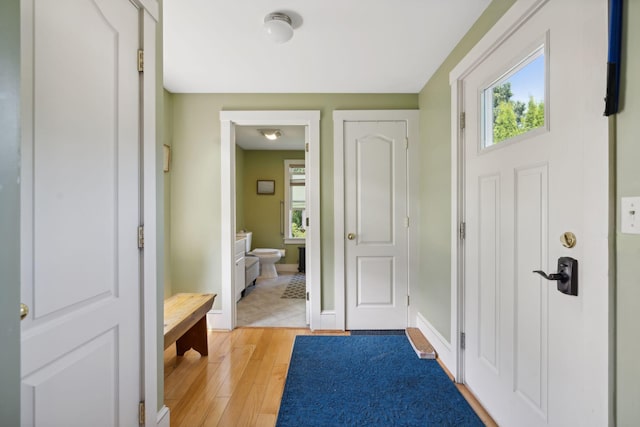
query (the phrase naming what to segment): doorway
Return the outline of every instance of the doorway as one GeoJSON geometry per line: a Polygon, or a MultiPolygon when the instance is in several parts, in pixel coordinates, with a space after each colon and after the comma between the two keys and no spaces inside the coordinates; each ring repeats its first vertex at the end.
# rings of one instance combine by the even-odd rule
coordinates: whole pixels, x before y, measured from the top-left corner
{"type": "MultiPolygon", "coordinates": [[[[221,292],[224,328],[233,329],[237,324],[237,310],[234,284],[240,272],[236,273],[235,250],[236,233],[239,229],[236,224],[236,194],[236,142],[238,134],[250,129],[286,129],[290,126],[304,129],[304,147],[306,160],[305,173],[306,202],[305,211],[305,238],[306,266],[305,271],[306,291],[305,308],[308,324],[311,329],[317,328],[320,323],[320,209],[319,178],[319,123],[320,115],[318,111],[226,111],[220,113],[221,125],[221,178],[222,183],[221,250],[223,284],[221,292]]],[[[269,177],[263,177],[255,182],[255,193],[269,194],[272,188],[269,177]],[[258,187],[262,181],[262,192],[258,187]]],[[[284,219],[284,205],[279,216],[284,219]]],[[[257,247],[256,243],[263,244],[260,239],[251,245],[257,247]]],[[[279,199],[275,199],[279,206],[279,199]]]]}
{"type": "Polygon", "coordinates": [[[531,0],[516,3],[452,73],[453,123],[463,123],[457,132],[454,166],[461,165],[457,178],[459,198],[454,190],[454,206],[457,210],[455,256],[459,281],[458,311],[451,320],[461,322],[453,338],[458,353],[457,378],[466,384],[499,425],[551,426],[608,424],[608,241],[608,120],[602,116],[601,86],[605,79],[604,72],[597,71],[600,58],[606,56],[606,4],[586,1],[577,17],[569,4],[531,0]],[[561,292],[561,285],[534,274],[536,269],[555,274],[567,259],[577,260],[577,292],[561,292]]]}
{"type": "Polygon", "coordinates": [[[237,305],[236,326],[283,327],[306,327],[308,323],[306,300],[306,285],[305,268],[307,203],[305,135],[306,126],[253,126],[237,125],[235,129],[236,159],[236,210],[235,223],[241,249],[244,241],[245,253],[236,251],[236,295],[237,305]]]}
{"type": "Polygon", "coordinates": [[[337,262],[335,267],[336,327],[340,329],[403,329],[414,324],[415,315],[412,311],[409,298],[412,285],[418,287],[419,185],[417,158],[419,151],[418,112],[414,110],[374,110],[370,111],[334,111],[334,218],[334,251],[337,262]]]}

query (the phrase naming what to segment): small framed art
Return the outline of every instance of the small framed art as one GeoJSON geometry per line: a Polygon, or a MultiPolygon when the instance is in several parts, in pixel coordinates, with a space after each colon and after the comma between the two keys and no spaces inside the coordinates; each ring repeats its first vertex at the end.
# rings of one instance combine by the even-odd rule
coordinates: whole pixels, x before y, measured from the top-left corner
{"type": "Polygon", "coordinates": [[[257,194],[264,195],[273,195],[275,192],[275,181],[273,180],[257,180],[257,194]]]}

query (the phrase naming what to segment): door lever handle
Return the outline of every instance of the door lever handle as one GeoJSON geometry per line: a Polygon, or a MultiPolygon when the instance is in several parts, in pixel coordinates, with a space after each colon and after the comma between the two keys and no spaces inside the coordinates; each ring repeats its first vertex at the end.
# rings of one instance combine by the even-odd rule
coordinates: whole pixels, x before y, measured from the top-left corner
{"type": "Polygon", "coordinates": [[[547,274],[543,271],[539,270],[534,270],[533,273],[536,273],[543,277],[547,280],[554,281],[559,281],[562,283],[564,283],[568,281],[569,277],[566,273],[562,272],[557,273],[547,274]]]}
{"type": "Polygon", "coordinates": [[[538,274],[548,280],[557,282],[557,290],[568,295],[578,296],[578,261],[570,257],[560,257],[558,260],[557,272],[555,273],[548,274],[541,270],[535,270],[532,272],[538,274]]]}

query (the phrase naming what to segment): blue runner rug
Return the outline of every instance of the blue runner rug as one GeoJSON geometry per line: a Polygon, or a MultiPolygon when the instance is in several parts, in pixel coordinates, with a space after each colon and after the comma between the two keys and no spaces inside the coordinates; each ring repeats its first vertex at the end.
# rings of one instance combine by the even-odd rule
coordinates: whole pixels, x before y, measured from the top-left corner
{"type": "Polygon", "coordinates": [[[278,427],[327,426],[483,426],[482,422],[435,360],[418,359],[405,336],[374,335],[370,336],[300,336],[296,337],[277,422],[278,427]]]}

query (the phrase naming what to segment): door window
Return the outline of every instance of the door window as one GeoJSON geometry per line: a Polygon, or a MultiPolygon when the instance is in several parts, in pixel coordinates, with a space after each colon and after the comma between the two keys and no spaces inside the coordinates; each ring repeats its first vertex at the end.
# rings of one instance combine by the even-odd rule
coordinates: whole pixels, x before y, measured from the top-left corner
{"type": "Polygon", "coordinates": [[[546,121],[545,96],[546,88],[546,81],[544,45],[543,44],[482,91],[481,92],[482,118],[482,149],[487,148],[540,128],[544,128],[546,121]]]}

